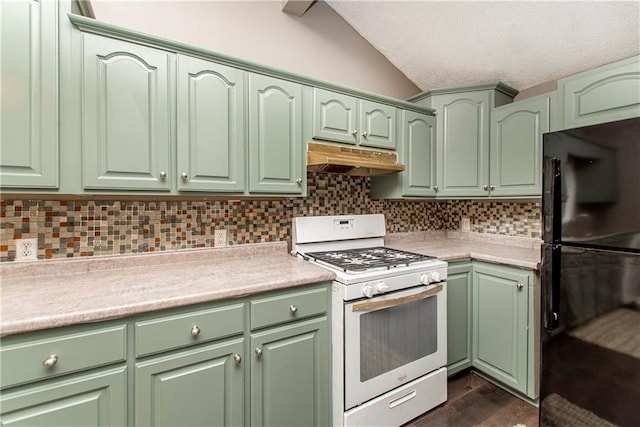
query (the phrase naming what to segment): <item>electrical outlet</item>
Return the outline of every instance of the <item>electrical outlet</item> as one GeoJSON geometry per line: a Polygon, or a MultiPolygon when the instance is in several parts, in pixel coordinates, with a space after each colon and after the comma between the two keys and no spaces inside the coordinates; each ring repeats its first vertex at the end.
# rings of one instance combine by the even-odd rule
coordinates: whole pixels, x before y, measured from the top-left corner
{"type": "Polygon", "coordinates": [[[470,231],[470,218],[466,217],[462,217],[461,219],[460,226],[461,230],[464,231],[470,231]]]}
{"type": "Polygon", "coordinates": [[[227,230],[225,229],[219,229],[214,231],[214,246],[217,247],[222,247],[227,246],[227,230]]]}
{"type": "Polygon", "coordinates": [[[15,239],[16,247],[16,261],[30,261],[37,260],[37,238],[32,238],[30,239],[15,239]]]}

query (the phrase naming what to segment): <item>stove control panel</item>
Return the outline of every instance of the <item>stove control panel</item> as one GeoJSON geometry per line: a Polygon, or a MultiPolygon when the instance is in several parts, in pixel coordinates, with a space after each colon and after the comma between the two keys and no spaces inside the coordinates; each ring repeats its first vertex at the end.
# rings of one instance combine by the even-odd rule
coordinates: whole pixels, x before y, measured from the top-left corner
{"type": "Polygon", "coordinates": [[[381,279],[365,281],[357,284],[347,285],[342,285],[344,289],[344,299],[349,300],[358,299],[363,297],[368,298],[372,298],[376,296],[417,286],[423,286],[432,284],[445,282],[447,277],[446,267],[427,271],[395,275],[381,279]]]}
{"type": "Polygon", "coordinates": [[[354,227],[354,219],[336,219],[332,222],[334,222],[334,230],[352,230],[354,227]]]}
{"type": "Polygon", "coordinates": [[[431,283],[436,283],[441,281],[440,273],[437,271],[432,271],[434,272],[422,274],[420,277],[420,282],[425,285],[429,285],[431,283]]]}

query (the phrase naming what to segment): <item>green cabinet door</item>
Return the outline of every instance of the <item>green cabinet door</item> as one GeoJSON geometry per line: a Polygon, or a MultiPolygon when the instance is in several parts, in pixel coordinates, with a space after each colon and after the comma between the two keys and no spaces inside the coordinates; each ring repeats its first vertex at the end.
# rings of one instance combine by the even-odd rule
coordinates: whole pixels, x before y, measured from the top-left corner
{"type": "Polygon", "coordinates": [[[394,107],[367,100],[360,100],[360,122],[359,120],[360,142],[361,146],[380,148],[395,150],[397,146],[396,135],[396,108],[394,107]]]}
{"type": "Polygon", "coordinates": [[[223,426],[243,426],[244,410],[243,404],[244,382],[243,338],[209,345],[203,345],[189,350],[158,357],[136,363],[135,368],[135,426],[204,426],[208,425],[223,426]]]}
{"type": "Polygon", "coordinates": [[[532,281],[531,273],[515,268],[479,263],[474,263],[473,272],[473,331],[472,362],[474,367],[502,383],[521,393],[527,393],[528,355],[528,303],[529,285],[532,281]]]}
{"type": "Polygon", "coordinates": [[[470,92],[439,95],[435,97],[435,107],[438,112],[437,119],[437,181],[439,188],[438,196],[445,197],[469,197],[488,196],[489,174],[489,131],[490,93],[486,91],[470,92]]]}
{"type": "Polygon", "coordinates": [[[330,344],[328,340],[328,322],[326,317],[298,322],[280,327],[268,329],[251,334],[251,347],[254,351],[251,355],[251,426],[276,426],[280,427],[325,426],[330,424],[330,344]]]}
{"type": "Polygon", "coordinates": [[[436,173],[436,142],[435,117],[406,110],[398,110],[398,121],[400,129],[400,134],[398,148],[398,161],[406,166],[406,170],[400,173],[371,177],[371,197],[375,199],[410,197],[434,197],[436,193],[435,177],[436,173]]]}
{"type": "Polygon", "coordinates": [[[89,374],[78,375],[59,380],[52,380],[40,382],[19,390],[4,392],[0,398],[1,424],[7,427],[63,426],[92,427],[123,426],[127,424],[126,367],[118,367],[89,374]]]}
{"type": "Polygon", "coordinates": [[[296,83],[256,74],[252,74],[248,76],[249,122],[249,193],[261,193],[302,195],[306,184],[306,171],[303,171],[302,110],[302,86],[296,83]]]}
{"type": "Polygon", "coordinates": [[[58,34],[57,29],[58,3],[53,1],[21,1],[0,1],[0,85],[2,94],[0,100],[0,186],[7,188],[56,188],[58,184],[59,150],[58,144],[58,34]]]}
{"type": "Polygon", "coordinates": [[[244,72],[208,61],[182,55],[178,55],[177,100],[177,158],[178,190],[184,191],[244,192],[245,143],[244,118],[244,72]]]}
{"type": "Polygon", "coordinates": [[[558,81],[559,104],[563,106],[561,124],[562,128],[572,128],[625,119],[636,117],[640,117],[640,55],[625,60],[610,64],[562,79],[558,81]]]}
{"type": "Polygon", "coordinates": [[[449,264],[447,274],[447,365],[448,375],[454,374],[471,366],[472,301],[472,265],[468,262],[449,264]]]}
{"type": "Polygon", "coordinates": [[[313,88],[313,138],[339,142],[350,144],[355,144],[359,141],[358,134],[358,120],[357,99],[351,96],[341,94],[322,89],[313,88]]]}
{"type": "Polygon", "coordinates": [[[83,74],[82,79],[83,107],[82,118],[83,180],[85,189],[142,190],[170,190],[170,161],[171,121],[169,67],[174,58],[172,54],[160,50],[83,33],[83,74]]]}
{"type": "Polygon", "coordinates": [[[436,162],[436,123],[435,117],[404,110],[401,115],[402,134],[401,138],[402,144],[400,157],[407,168],[402,175],[405,196],[435,196],[436,192],[435,186],[436,162]]]}
{"type": "Polygon", "coordinates": [[[541,176],[542,172],[542,134],[550,131],[550,105],[553,95],[543,95],[492,109],[491,115],[491,132],[490,155],[491,178],[490,193],[492,197],[513,196],[541,196],[542,192],[541,176]]]}

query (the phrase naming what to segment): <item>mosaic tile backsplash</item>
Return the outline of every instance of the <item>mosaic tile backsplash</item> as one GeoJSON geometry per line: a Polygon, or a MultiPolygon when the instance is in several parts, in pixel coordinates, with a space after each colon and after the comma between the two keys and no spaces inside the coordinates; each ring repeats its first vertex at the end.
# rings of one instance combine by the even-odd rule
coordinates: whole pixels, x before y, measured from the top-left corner
{"type": "Polygon", "coordinates": [[[540,201],[522,202],[455,200],[431,201],[395,201],[370,199],[370,178],[308,173],[308,197],[276,200],[168,201],[106,201],[84,200],[79,201],[13,200],[8,197],[0,200],[0,261],[14,261],[16,254],[15,239],[34,238],[38,240],[38,259],[48,259],[151,252],[176,249],[214,247],[214,230],[226,228],[229,245],[290,240],[292,218],[296,216],[381,213],[385,214],[388,233],[435,230],[459,230],[461,217],[469,217],[473,232],[536,238],[541,237],[541,205],[540,201]]]}

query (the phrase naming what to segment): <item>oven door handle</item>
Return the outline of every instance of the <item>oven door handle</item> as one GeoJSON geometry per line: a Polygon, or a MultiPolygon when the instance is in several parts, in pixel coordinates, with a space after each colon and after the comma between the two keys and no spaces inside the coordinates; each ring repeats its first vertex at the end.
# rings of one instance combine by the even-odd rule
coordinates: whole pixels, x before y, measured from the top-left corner
{"type": "Polygon", "coordinates": [[[428,286],[427,289],[421,292],[414,294],[397,298],[385,300],[372,300],[354,304],[352,307],[352,312],[366,311],[373,310],[395,306],[417,301],[436,294],[443,290],[443,285],[441,284],[428,286]]]}

